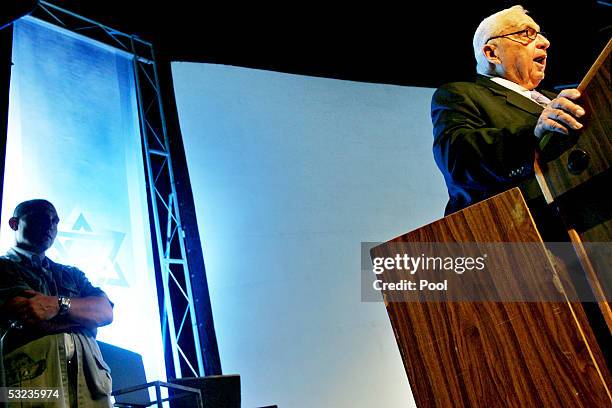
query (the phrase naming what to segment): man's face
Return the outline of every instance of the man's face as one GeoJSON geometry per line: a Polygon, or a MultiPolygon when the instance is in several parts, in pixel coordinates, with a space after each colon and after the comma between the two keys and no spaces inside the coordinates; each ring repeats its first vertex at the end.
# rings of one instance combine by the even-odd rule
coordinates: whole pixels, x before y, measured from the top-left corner
{"type": "MultiPolygon", "coordinates": [[[[516,83],[530,90],[538,86],[543,79],[545,74],[547,49],[550,45],[549,41],[541,35],[532,40],[521,34],[517,34],[506,37],[490,41],[497,45],[496,52],[501,64],[496,67],[496,72],[503,77],[516,83]]],[[[501,31],[501,34],[512,33],[523,29],[531,28],[539,32],[539,26],[528,16],[518,12],[511,20],[507,26],[501,31]]]]}
{"type": "Polygon", "coordinates": [[[17,219],[11,226],[15,225],[16,229],[15,237],[17,246],[31,251],[37,253],[42,253],[51,247],[57,235],[57,228],[59,221],[57,213],[55,209],[46,205],[41,205],[31,210],[17,219]]]}

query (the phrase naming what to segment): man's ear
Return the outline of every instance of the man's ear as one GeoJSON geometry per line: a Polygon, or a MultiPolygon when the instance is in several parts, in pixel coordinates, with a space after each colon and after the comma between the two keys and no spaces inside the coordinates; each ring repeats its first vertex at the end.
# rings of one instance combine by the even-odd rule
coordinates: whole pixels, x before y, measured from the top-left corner
{"type": "Polygon", "coordinates": [[[500,61],[498,54],[497,56],[496,46],[492,44],[485,44],[482,49],[482,51],[485,56],[490,63],[497,65],[501,64],[501,59],[500,61]]]}
{"type": "Polygon", "coordinates": [[[9,220],[9,225],[12,230],[17,231],[19,222],[18,218],[14,217],[11,217],[9,220]]]}

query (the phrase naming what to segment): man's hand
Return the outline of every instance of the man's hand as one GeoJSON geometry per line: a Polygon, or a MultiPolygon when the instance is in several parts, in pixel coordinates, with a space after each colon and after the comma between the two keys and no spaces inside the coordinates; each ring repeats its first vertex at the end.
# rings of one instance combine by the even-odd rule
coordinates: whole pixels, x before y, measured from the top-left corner
{"type": "Polygon", "coordinates": [[[534,132],[536,137],[541,138],[545,132],[550,131],[559,132],[564,134],[568,134],[568,128],[576,130],[580,129],[584,126],[575,119],[582,117],[585,113],[584,109],[573,101],[577,99],[581,96],[580,92],[576,89],[565,89],[559,93],[557,97],[551,101],[543,111],[538,119],[534,132]]]}
{"type": "Polygon", "coordinates": [[[5,308],[6,312],[13,316],[23,323],[32,324],[50,320],[58,314],[59,310],[58,298],[54,296],[47,296],[39,292],[31,290],[24,290],[20,295],[15,297],[5,304],[5,308]]]}
{"type": "Polygon", "coordinates": [[[58,296],[48,296],[32,290],[24,290],[17,296],[2,305],[1,312],[11,318],[31,326],[36,325],[49,330],[55,330],[59,328],[80,326],[91,329],[110,324],[113,320],[113,308],[106,296],[94,296],[71,299],[71,306],[67,315],[63,316],[61,322],[48,322],[51,324],[44,324],[59,314],[58,296]]]}

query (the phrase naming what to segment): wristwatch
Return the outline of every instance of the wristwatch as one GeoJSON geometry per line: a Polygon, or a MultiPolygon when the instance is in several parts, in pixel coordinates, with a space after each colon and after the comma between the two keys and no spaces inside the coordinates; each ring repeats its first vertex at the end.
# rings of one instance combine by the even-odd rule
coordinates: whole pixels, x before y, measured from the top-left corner
{"type": "Polygon", "coordinates": [[[58,315],[62,316],[67,314],[71,306],[71,299],[67,297],[61,296],[59,296],[58,299],[59,310],[58,315]]]}

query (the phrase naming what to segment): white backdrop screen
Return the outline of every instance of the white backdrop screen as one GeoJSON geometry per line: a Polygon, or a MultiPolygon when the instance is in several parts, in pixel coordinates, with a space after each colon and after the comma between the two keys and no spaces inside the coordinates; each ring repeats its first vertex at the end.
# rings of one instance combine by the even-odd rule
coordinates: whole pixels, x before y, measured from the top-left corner
{"type": "Polygon", "coordinates": [[[224,373],[240,373],[244,406],[364,408],[411,407],[413,399],[384,303],[361,303],[360,274],[360,242],[385,241],[442,217],[447,198],[446,187],[432,157],[432,128],[429,111],[432,89],[353,82],[218,65],[176,62],[172,66],[176,98],[203,248],[216,332],[224,373]]]}

